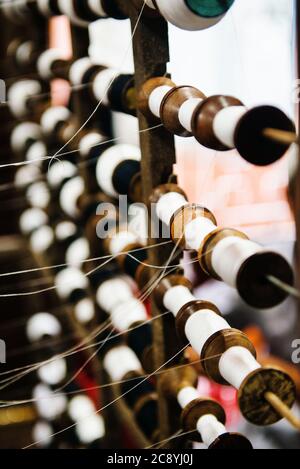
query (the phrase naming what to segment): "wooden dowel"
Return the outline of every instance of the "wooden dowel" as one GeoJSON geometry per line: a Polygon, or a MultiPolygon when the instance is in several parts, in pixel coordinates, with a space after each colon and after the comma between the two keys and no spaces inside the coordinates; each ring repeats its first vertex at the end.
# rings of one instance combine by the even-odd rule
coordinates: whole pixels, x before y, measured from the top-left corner
{"type": "Polygon", "coordinates": [[[293,286],[286,283],[274,276],[270,275],[266,276],[266,279],[275,286],[288,294],[296,298],[300,299],[300,291],[299,291],[294,287],[293,286]]]}
{"type": "Polygon", "coordinates": [[[293,427],[299,431],[300,431],[300,421],[293,413],[290,408],[285,405],[280,398],[278,398],[275,394],[271,392],[268,392],[265,394],[265,398],[278,413],[280,415],[288,421],[293,427]]]}
{"type": "Polygon", "coordinates": [[[279,143],[286,144],[298,143],[299,138],[297,134],[293,132],[272,128],[267,128],[263,130],[263,135],[268,138],[279,143]]]}

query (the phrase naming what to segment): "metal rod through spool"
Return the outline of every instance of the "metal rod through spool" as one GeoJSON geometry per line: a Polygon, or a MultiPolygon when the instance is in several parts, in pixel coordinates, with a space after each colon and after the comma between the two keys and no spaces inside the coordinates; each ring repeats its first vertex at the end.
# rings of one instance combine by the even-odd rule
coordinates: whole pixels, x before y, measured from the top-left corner
{"type": "Polygon", "coordinates": [[[270,392],[266,392],[265,394],[265,398],[269,403],[276,411],[276,412],[288,421],[293,427],[299,431],[300,431],[300,420],[296,417],[288,406],[277,396],[274,393],[270,392]]]}
{"type": "Polygon", "coordinates": [[[272,128],[267,128],[263,130],[263,135],[268,138],[272,140],[282,144],[286,144],[299,143],[299,138],[297,134],[293,132],[278,129],[272,128]]]}
{"type": "Polygon", "coordinates": [[[293,296],[297,298],[300,298],[300,293],[297,289],[290,285],[275,277],[271,275],[269,275],[266,277],[269,282],[270,282],[278,288],[293,296]]]}

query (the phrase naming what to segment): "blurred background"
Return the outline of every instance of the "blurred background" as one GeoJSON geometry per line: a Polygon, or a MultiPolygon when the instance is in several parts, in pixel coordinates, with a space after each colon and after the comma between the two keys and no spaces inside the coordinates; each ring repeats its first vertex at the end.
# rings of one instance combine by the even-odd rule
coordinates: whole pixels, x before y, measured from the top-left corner
{"type": "MultiPolygon", "coordinates": [[[[211,29],[199,32],[186,32],[170,26],[170,44],[171,58],[169,70],[175,83],[195,86],[207,95],[228,94],[237,97],[248,106],[260,104],[272,104],[282,109],[294,120],[296,116],[299,83],[296,82],[295,37],[295,0],[236,0],[235,4],[223,21],[211,29]]],[[[263,168],[256,167],[245,162],[235,151],[223,153],[207,150],[192,139],[176,139],[177,163],[174,170],[178,176],[180,186],[187,192],[191,201],[203,204],[215,213],[219,224],[241,229],[254,239],[281,252],[295,265],[295,228],[292,198],[295,172],[297,168],[298,152],[296,147],[292,147],[287,155],[276,164],[263,168]]],[[[197,269],[189,268],[186,273],[194,283],[196,294],[214,302],[228,318],[233,326],[244,330],[255,344],[262,364],[277,363],[289,368],[297,384],[300,398],[300,370],[292,364],[293,341],[299,337],[299,308],[295,299],[291,297],[278,307],[271,310],[259,311],[250,308],[238,298],[234,290],[221,283],[206,279],[197,269]]],[[[202,376],[199,381],[199,390],[220,400],[228,412],[230,425],[234,431],[238,429],[249,437],[256,448],[300,448],[300,435],[284,422],[267,429],[258,429],[248,424],[241,418],[236,402],[236,392],[229,388],[213,384],[202,376]]],[[[113,67],[124,72],[134,72],[131,45],[131,31],[129,21],[108,20],[93,23],[90,28],[90,54],[96,63],[113,67]]],[[[114,135],[123,143],[139,143],[137,119],[131,116],[113,113],[114,135]]],[[[51,21],[51,47],[61,48],[68,57],[72,54],[69,24],[67,18],[59,17],[51,21]]],[[[53,84],[53,103],[58,104],[67,104],[69,90],[66,82],[58,81],[53,84]]],[[[19,313],[17,300],[10,308],[17,318],[19,313]]],[[[10,265],[3,264],[1,270],[9,272],[10,265]]],[[[15,366],[24,365],[22,355],[15,366]]],[[[13,432],[9,442],[13,445],[15,436],[13,432]]],[[[7,306],[3,299],[0,305],[3,309],[7,306]]],[[[7,250],[2,246],[3,253],[7,256],[7,250]]],[[[18,392],[22,396],[23,390],[21,386],[18,392]]],[[[6,292],[4,282],[1,286],[6,292]]]]}

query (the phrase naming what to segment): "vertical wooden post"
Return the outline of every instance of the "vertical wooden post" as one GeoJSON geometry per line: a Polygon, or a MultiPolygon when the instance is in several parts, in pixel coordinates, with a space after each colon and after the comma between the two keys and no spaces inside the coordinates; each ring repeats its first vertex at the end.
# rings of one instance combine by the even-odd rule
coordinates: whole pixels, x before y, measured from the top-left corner
{"type": "MultiPolygon", "coordinates": [[[[132,5],[130,9],[130,17],[134,33],[133,44],[135,67],[135,82],[137,90],[151,77],[164,76],[167,72],[167,65],[169,58],[168,26],[166,21],[160,17],[147,17],[146,13],[139,18],[140,12],[132,5]],[[139,23],[136,29],[138,18],[139,23]]],[[[159,128],[151,131],[140,133],[140,142],[142,154],[142,181],[144,193],[144,200],[146,205],[154,188],[168,182],[173,172],[173,166],[176,162],[174,137],[163,128],[159,128]]],[[[179,350],[172,318],[167,317],[153,322],[153,334],[154,340],[153,344],[155,369],[159,368],[179,350]]],[[[174,407],[164,396],[161,388],[160,379],[158,377],[159,410],[160,420],[160,438],[163,440],[178,430],[178,416],[174,411],[174,407]]],[[[166,246],[149,251],[151,264],[158,265],[164,265],[169,259],[173,246],[166,246]]],[[[153,122],[138,111],[139,129],[143,130],[153,126],[153,122]]],[[[157,317],[160,313],[152,301],[152,315],[157,317]]],[[[149,241],[156,244],[158,239],[149,241]]],[[[158,274],[154,270],[152,274],[158,274]]]]}

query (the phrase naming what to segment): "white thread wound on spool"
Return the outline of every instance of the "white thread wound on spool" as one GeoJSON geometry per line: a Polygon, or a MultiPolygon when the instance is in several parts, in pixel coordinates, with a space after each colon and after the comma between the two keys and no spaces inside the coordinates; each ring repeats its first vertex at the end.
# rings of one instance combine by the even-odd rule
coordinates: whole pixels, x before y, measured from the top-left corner
{"type": "Polygon", "coordinates": [[[236,389],[239,389],[242,383],[247,376],[254,371],[260,369],[261,365],[258,363],[249,350],[243,347],[236,346],[238,347],[232,347],[222,354],[219,364],[219,370],[223,378],[236,389]]]}
{"type": "Polygon", "coordinates": [[[110,279],[102,283],[98,289],[96,295],[97,303],[105,312],[109,313],[120,304],[125,302],[133,298],[132,290],[129,284],[126,280],[126,277],[122,278],[116,278],[110,279]]]}
{"type": "Polygon", "coordinates": [[[54,430],[53,428],[48,422],[44,421],[38,421],[34,426],[32,432],[32,437],[34,442],[35,440],[37,447],[44,448],[49,447],[54,437],[53,436],[54,430]]]}
{"type": "Polygon", "coordinates": [[[97,146],[97,145],[105,140],[104,136],[99,133],[95,132],[90,132],[81,139],[79,145],[79,149],[81,156],[85,157],[89,155],[90,150],[97,146]]]}
{"type": "Polygon", "coordinates": [[[58,161],[53,163],[49,168],[47,174],[47,180],[49,184],[52,188],[56,188],[59,187],[64,180],[65,179],[71,178],[77,174],[77,169],[75,165],[74,165],[70,162],[66,160],[67,161],[58,161]]]}
{"type": "Polygon", "coordinates": [[[42,15],[46,16],[47,17],[51,17],[52,15],[52,11],[50,5],[50,0],[37,0],[37,4],[38,8],[42,15]]]}
{"type": "Polygon", "coordinates": [[[87,239],[82,237],[76,240],[67,248],[66,253],[66,262],[69,266],[81,268],[84,261],[89,258],[90,253],[89,244],[87,240],[87,239]]]}
{"type": "Polygon", "coordinates": [[[34,252],[38,254],[43,253],[50,247],[54,240],[54,233],[53,229],[49,226],[46,225],[39,228],[33,232],[30,238],[30,244],[31,248],[34,252]]]}
{"type": "Polygon", "coordinates": [[[41,124],[43,131],[47,136],[52,134],[56,126],[60,123],[66,123],[70,119],[72,114],[69,109],[63,106],[55,106],[51,107],[44,112],[41,118],[41,124]]]}
{"type": "Polygon", "coordinates": [[[43,52],[39,57],[37,62],[37,66],[38,72],[43,79],[45,80],[49,80],[54,77],[51,69],[52,65],[55,61],[61,60],[63,59],[63,55],[61,50],[52,48],[43,52]]]}
{"type": "Polygon", "coordinates": [[[42,137],[42,133],[41,128],[38,124],[31,122],[24,122],[17,125],[12,132],[10,140],[12,149],[16,152],[23,151],[26,143],[29,138],[33,140],[38,140],[42,137]]]}
{"type": "Polygon", "coordinates": [[[72,23],[78,26],[82,27],[86,27],[90,24],[89,23],[78,16],[74,7],[74,0],[58,0],[58,4],[60,11],[70,19],[72,23]]]}
{"type": "Polygon", "coordinates": [[[183,388],[178,392],[177,396],[177,400],[181,408],[184,409],[188,404],[194,400],[199,398],[199,392],[195,388],[191,386],[188,386],[183,388]]]}
{"type": "Polygon", "coordinates": [[[79,209],[77,204],[79,197],[83,194],[84,190],[84,182],[82,177],[78,176],[73,178],[66,182],[62,188],[59,199],[60,201],[60,205],[64,212],[72,218],[76,218],[79,214],[79,209]]]}
{"type": "Polygon", "coordinates": [[[206,342],[210,337],[216,333],[225,329],[230,329],[230,326],[226,320],[214,312],[208,309],[206,309],[197,312],[190,316],[186,323],[185,328],[185,334],[191,345],[199,355],[201,358],[202,350],[206,342]]]}
{"type": "Polygon", "coordinates": [[[119,346],[110,350],[105,356],[103,362],[104,367],[107,372],[111,377],[112,381],[117,382],[123,379],[125,375],[129,372],[135,371],[140,372],[141,370],[141,365],[137,357],[133,351],[129,347],[125,346],[119,346]]]}
{"type": "Polygon", "coordinates": [[[76,432],[79,439],[82,443],[87,445],[93,443],[94,441],[102,439],[105,435],[105,425],[104,420],[102,416],[97,414],[93,414],[79,421],[76,426],[76,432]]]}
{"type": "Polygon", "coordinates": [[[29,165],[25,165],[17,170],[15,175],[14,182],[17,187],[23,188],[30,184],[41,176],[40,167],[36,164],[27,164],[29,165]]]}
{"type": "Polygon", "coordinates": [[[197,429],[201,436],[204,444],[208,447],[213,444],[216,439],[227,432],[225,426],[220,422],[217,419],[214,415],[208,414],[210,415],[205,415],[200,418],[197,423],[197,429]]]}
{"type": "Polygon", "coordinates": [[[74,422],[78,422],[82,419],[84,419],[89,416],[95,413],[95,407],[93,401],[87,396],[82,394],[76,396],[71,399],[68,405],[68,411],[69,415],[74,422]]]}
{"type": "Polygon", "coordinates": [[[34,47],[34,43],[30,40],[23,43],[17,48],[16,53],[16,60],[20,66],[24,65],[26,66],[29,62],[32,51],[33,53],[34,47]]]}
{"type": "Polygon", "coordinates": [[[172,88],[173,87],[169,86],[163,85],[165,86],[159,86],[153,90],[149,97],[148,105],[150,110],[156,117],[160,117],[160,108],[163,100],[166,95],[172,88]]]}
{"type": "Polygon", "coordinates": [[[91,321],[95,316],[95,310],[93,302],[89,298],[85,298],[81,300],[74,306],[74,314],[79,323],[85,324],[91,321]]]}
{"type": "Polygon", "coordinates": [[[36,160],[36,163],[40,165],[42,164],[42,160],[43,158],[47,159],[47,149],[45,144],[41,141],[37,141],[32,144],[29,148],[25,155],[26,161],[28,161],[32,162],[36,160]]]}
{"type": "Polygon", "coordinates": [[[157,9],[156,8],[152,0],[145,0],[146,5],[151,8],[153,9],[157,9]]]}
{"type": "Polygon", "coordinates": [[[218,112],[215,117],[213,121],[213,131],[215,135],[221,143],[228,147],[228,149],[233,149],[235,146],[234,136],[237,125],[240,120],[247,110],[244,106],[231,106],[223,109],[218,112]]]}
{"type": "Polygon", "coordinates": [[[15,7],[18,12],[19,13],[25,17],[30,11],[29,5],[28,4],[28,0],[19,0],[15,5],[15,7]]]}
{"type": "Polygon", "coordinates": [[[236,286],[237,275],[243,262],[251,256],[264,250],[260,245],[251,241],[235,236],[230,236],[221,240],[214,248],[212,254],[212,266],[215,271],[225,283],[235,288],[236,286]]]}
{"type": "Polygon", "coordinates": [[[203,100],[204,99],[198,98],[192,98],[187,100],[181,105],[181,106],[179,110],[178,117],[179,121],[181,124],[187,131],[192,132],[192,119],[194,112],[197,107],[203,100]]]}
{"type": "Polygon", "coordinates": [[[60,415],[66,410],[67,406],[67,399],[65,395],[61,393],[60,394],[56,394],[52,391],[50,387],[44,384],[38,384],[33,391],[33,398],[36,404],[39,415],[47,420],[52,421],[60,415]]]}
{"type": "Polygon", "coordinates": [[[195,219],[186,225],[184,234],[185,238],[185,249],[199,251],[200,247],[207,235],[217,229],[217,226],[209,219],[203,216],[195,219]]]}
{"type": "Polygon", "coordinates": [[[29,234],[33,231],[44,225],[48,222],[48,217],[46,213],[42,210],[38,208],[32,208],[24,211],[20,217],[19,225],[21,230],[23,234],[29,234]]]}
{"type": "Polygon", "coordinates": [[[36,342],[40,340],[45,336],[55,337],[60,335],[62,331],[61,325],[57,318],[53,315],[45,312],[41,312],[34,315],[29,319],[26,325],[26,334],[28,338],[32,343],[36,342]]]}
{"type": "Polygon", "coordinates": [[[108,149],[102,153],[98,160],[96,170],[96,175],[98,183],[101,189],[108,195],[114,197],[118,197],[118,194],[115,190],[113,184],[113,177],[114,171],[119,164],[123,161],[129,160],[133,160],[140,161],[141,157],[141,153],[139,147],[132,145],[123,144],[119,144],[108,149]]]}
{"type": "Polygon", "coordinates": [[[174,25],[182,29],[194,31],[208,28],[216,24],[222,19],[224,15],[216,17],[202,17],[193,12],[187,5],[185,0],[156,0],[156,3],[160,12],[165,19],[174,25]]]}
{"type": "Polygon", "coordinates": [[[68,221],[64,221],[57,224],[56,229],[55,227],[55,232],[57,239],[61,241],[64,240],[69,237],[73,236],[76,232],[76,225],[72,222],[68,221]]]}
{"type": "Polygon", "coordinates": [[[2,0],[2,3],[1,8],[5,16],[11,21],[15,22],[16,12],[16,7],[13,2],[10,1],[12,0],[2,0]]]}
{"type": "Polygon", "coordinates": [[[170,225],[171,218],[176,211],[189,203],[183,195],[176,192],[170,192],[160,197],[160,198],[156,205],[156,213],[159,219],[168,226],[170,225]]]}
{"type": "Polygon", "coordinates": [[[195,296],[193,295],[187,287],[180,285],[168,289],[163,298],[163,303],[167,311],[171,311],[174,316],[176,317],[179,311],[183,306],[192,301],[196,300],[195,296]]]}
{"type": "Polygon", "coordinates": [[[120,253],[124,252],[124,249],[131,244],[135,243],[139,241],[139,236],[135,233],[133,231],[123,230],[113,234],[113,235],[109,243],[109,253],[112,255],[120,254],[120,253]]]}
{"type": "Polygon", "coordinates": [[[107,17],[107,15],[104,9],[102,4],[102,0],[88,0],[88,5],[91,11],[100,17],[105,18],[107,17]]]}
{"type": "Polygon", "coordinates": [[[118,75],[119,73],[118,71],[110,68],[106,68],[108,69],[103,70],[98,73],[94,79],[92,87],[93,87],[93,92],[94,96],[97,101],[102,103],[107,106],[109,105],[108,94],[109,89],[112,82],[118,75]]]}
{"type": "Polygon", "coordinates": [[[40,82],[36,80],[20,80],[11,86],[8,91],[8,100],[10,108],[15,117],[20,118],[24,117],[28,111],[27,106],[27,100],[32,96],[38,95],[42,92],[42,88],[40,82]]]}
{"type": "Polygon", "coordinates": [[[58,358],[54,360],[45,364],[38,369],[37,373],[41,381],[44,383],[52,386],[57,385],[63,381],[67,374],[67,364],[65,358],[58,358]]]}
{"type": "Polygon", "coordinates": [[[12,2],[13,6],[14,15],[13,20],[17,21],[16,20],[17,17],[18,21],[19,22],[23,21],[22,22],[26,21],[29,10],[28,7],[26,0],[20,0],[17,2],[12,2]]]}
{"type": "Polygon", "coordinates": [[[51,196],[48,187],[46,183],[42,181],[34,183],[28,188],[28,189],[26,193],[26,198],[33,208],[34,207],[42,209],[46,209],[50,201],[51,196]]]}
{"type": "Polygon", "coordinates": [[[81,85],[82,83],[83,78],[85,74],[93,65],[92,61],[89,57],[85,57],[77,60],[71,65],[69,73],[69,78],[72,85],[77,86],[81,85]]]}
{"type": "Polygon", "coordinates": [[[118,305],[111,313],[111,318],[114,328],[121,332],[124,332],[131,328],[134,323],[141,322],[146,322],[148,318],[146,309],[144,305],[141,301],[136,298],[132,297],[132,298],[118,305]]]}
{"type": "Polygon", "coordinates": [[[85,275],[78,269],[72,267],[68,267],[59,272],[55,277],[55,285],[58,293],[60,297],[64,300],[66,300],[72,291],[77,290],[86,290],[88,287],[88,281],[85,275]]]}

